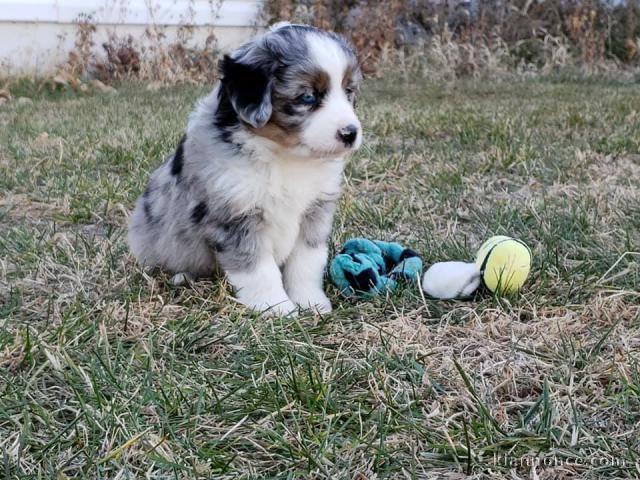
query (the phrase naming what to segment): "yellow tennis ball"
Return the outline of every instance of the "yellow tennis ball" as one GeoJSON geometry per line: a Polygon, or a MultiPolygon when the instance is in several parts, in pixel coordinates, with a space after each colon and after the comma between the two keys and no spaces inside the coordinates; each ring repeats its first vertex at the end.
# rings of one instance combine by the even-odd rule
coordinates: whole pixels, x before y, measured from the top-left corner
{"type": "Polygon", "coordinates": [[[531,253],[525,242],[506,236],[494,236],[489,239],[481,246],[476,257],[476,265],[482,276],[484,284],[493,292],[499,294],[515,292],[523,286],[528,276],[531,266],[531,253]]]}

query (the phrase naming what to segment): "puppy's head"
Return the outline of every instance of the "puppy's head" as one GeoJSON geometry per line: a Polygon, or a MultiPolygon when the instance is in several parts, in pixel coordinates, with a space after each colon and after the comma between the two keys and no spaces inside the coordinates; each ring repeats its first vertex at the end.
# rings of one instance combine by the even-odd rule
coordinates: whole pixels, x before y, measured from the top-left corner
{"type": "Polygon", "coordinates": [[[361,75],[353,49],[344,39],[332,33],[301,25],[279,24],[268,33],[245,45],[221,61],[222,89],[242,124],[254,134],[267,138],[299,155],[313,157],[334,157],[358,148],[362,141],[362,127],[354,111],[361,75]]]}

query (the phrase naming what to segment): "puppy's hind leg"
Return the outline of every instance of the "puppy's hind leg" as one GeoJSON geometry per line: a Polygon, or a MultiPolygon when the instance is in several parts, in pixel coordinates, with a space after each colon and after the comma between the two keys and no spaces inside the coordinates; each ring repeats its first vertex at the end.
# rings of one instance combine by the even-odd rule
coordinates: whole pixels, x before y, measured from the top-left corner
{"type": "Polygon", "coordinates": [[[158,236],[156,229],[156,225],[152,216],[147,190],[144,195],[137,200],[136,205],[129,219],[128,226],[127,241],[131,252],[146,272],[152,272],[160,266],[159,258],[156,252],[156,247],[158,236]]]}

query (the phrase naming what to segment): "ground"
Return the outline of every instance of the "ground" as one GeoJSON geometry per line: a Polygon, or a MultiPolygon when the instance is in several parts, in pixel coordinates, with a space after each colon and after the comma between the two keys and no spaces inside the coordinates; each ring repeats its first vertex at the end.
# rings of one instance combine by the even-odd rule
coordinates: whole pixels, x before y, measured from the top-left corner
{"type": "Polygon", "coordinates": [[[149,276],[137,267],[126,247],[126,219],[150,172],[178,143],[188,113],[205,88],[181,87],[151,91],[140,85],[120,85],[117,94],[48,94],[27,84],[14,84],[13,96],[30,95],[34,99],[0,105],[0,447],[5,478],[157,478],[464,478],[627,478],[640,476],[640,85],[607,80],[554,78],[507,81],[484,80],[437,84],[401,79],[368,81],[358,108],[367,132],[364,148],[352,159],[345,176],[345,191],[334,226],[332,247],[355,235],[398,241],[419,251],[427,264],[446,259],[470,260],[483,239],[495,234],[510,234],[527,242],[533,250],[533,273],[521,294],[499,299],[481,291],[470,301],[433,301],[411,285],[386,297],[358,302],[343,299],[328,285],[335,312],[321,317],[307,314],[295,319],[263,319],[241,308],[221,280],[200,281],[191,288],[173,287],[167,275],[149,276]]]}

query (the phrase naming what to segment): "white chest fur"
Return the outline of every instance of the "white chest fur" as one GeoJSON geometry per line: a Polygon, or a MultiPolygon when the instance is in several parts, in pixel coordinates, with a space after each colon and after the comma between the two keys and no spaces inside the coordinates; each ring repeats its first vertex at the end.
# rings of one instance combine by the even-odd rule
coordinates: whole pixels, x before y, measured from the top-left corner
{"type": "Polygon", "coordinates": [[[207,176],[211,179],[207,186],[212,196],[216,196],[221,191],[226,192],[237,214],[253,210],[261,210],[264,220],[261,240],[266,251],[272,254],[278,264],[282,264],[292,251],[300,230],[300,224],[305,211],[318,199],[335,200],[339,194],[344,163],[343,158],[331,159],[314,159],[277,155],[259,139],[254,138],[247,142],[251,148],[251,153],[218,167],[207,176]]]}
{"type": "Polygon", "coordinates": [[[268,178],[262,201],[265,223],[265,237],[270,243],[270,247],[277,262],[281,263],[285,261],[293,248],[300,230],[300,223],[305,212],[317,199],[332,199],[336,197],[339,191],[343,164],[342,160],[332,161],[324,161],[293,159],[276,161],[268,166],[268,178]]]}

